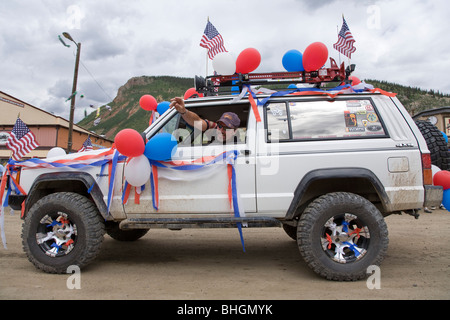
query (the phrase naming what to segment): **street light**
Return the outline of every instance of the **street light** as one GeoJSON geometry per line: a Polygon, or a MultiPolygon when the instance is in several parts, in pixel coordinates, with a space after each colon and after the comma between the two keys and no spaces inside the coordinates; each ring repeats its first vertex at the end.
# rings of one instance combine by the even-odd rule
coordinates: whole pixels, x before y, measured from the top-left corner
{"type": "Polygon", "coordinates": [[[77,47],[77,51],[75,67],[74,74],[72,91],[71,100],[70,114],[69,123],[69,128],[68,143],[67,152],[70,153],[72,149],[72,144],[73,122],[75,105],[75,101],[77,84],[78,73],[79,63],[80,57],[81,43],[76,43],[68,32],[62,32],[63,36],[74,43],[77,47]]]}

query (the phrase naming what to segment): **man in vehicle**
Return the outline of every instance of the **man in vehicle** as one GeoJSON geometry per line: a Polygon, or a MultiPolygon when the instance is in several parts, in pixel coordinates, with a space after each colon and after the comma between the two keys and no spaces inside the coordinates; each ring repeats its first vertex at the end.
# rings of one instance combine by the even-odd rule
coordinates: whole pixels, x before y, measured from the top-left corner
{"type": "Polygon", "coordinates": [[[195,127],[203,132],[205,132],[210,129],[214,129],[218,130],[220,134],[216,136],[220,139],[218,140],[226,141],[230,140],[235,134],[236,129],[238,129],[241,122],[239,118],[236,113],[230,112],[224,112],[217,122],[210,121],[202,118],[194,112],[187,110],[185,106],[183,98],[179,97],[174,97],[176,98],[171,99],[170,107],[174,107],[180,114],[189,126],[195,127]]]}

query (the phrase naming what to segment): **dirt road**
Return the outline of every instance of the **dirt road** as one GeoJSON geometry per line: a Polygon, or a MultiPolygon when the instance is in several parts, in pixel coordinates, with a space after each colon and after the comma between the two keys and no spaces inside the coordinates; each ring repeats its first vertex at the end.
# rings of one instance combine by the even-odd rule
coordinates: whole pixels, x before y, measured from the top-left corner
{"type": "Polygon", "coordinates": [[[391,216],[386,219],[389,227],[390,241],[388,254],[381,267],[381,289],[368,289],[366,281],[352,282],[334,282],[325,280],[315,275],[301,259],[296,243],[287,236],[281,228],[243,229],[247,253],[243,253],[237,229],[187,229],[179,231],[161,230],[151,230],[144,238],[132,243],[121,243],[106,236],[100,256],[88,267],[81,271],[79,279],[80,289],[69,289],[67,285],[70,274],[54,275],[44,273],[36,269],[27,259],[22,250],[21,239],[21,221],[18,214],[12,216],[6,211],[5,226],[8,249],[0,248],[0,299],[145,299],[202,300],[255,299],[260,300],[329,299],[450,299],[450,211],[436,210],[430,214],[422,213],[418,221],[409,215],[391,216]]]}

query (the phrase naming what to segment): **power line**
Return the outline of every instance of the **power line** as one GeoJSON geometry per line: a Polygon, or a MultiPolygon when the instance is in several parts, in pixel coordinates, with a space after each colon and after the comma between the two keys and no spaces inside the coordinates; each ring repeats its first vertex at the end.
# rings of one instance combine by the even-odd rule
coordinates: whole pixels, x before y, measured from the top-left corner
{"type": "MultiPolygon", "coordinates": [[[[86,66],[81,60],[79,61],[84,68],[96,83],[99,87],[104,93],[109,100],[109,102],[112,102],[113,100],[104,89],[100,84],[95,78],[86,66]]],[[[66,45],[60,36],[58,36],[62,44],[67,47],[70,47],[70,45],[66,45]]],[[[74,54],[75,56],[75,51],[74,54]]]]}
{"type": "Polygon", "coordinates": [[[95,78],[85,65],[81,60],[80,62],[81,64],[92,78],[96,83],[99,87],[104,93],[106,95],[110,102],[114,100],[107,94],[107,93],[97,80],[95,78]]]}

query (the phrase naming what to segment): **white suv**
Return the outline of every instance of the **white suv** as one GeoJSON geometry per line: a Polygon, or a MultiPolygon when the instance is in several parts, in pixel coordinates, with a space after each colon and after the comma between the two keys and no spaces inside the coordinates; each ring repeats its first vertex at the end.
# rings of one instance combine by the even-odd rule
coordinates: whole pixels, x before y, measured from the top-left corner
{"type": "MultiPolygon", "coordinates": [[[[424,206],[439,205],[442,199],[442,187],[433,187],[431,179],[431,157],[426,143],[417,126],[397,98],[376,92],[330,94],[318,89],[314,92],[296,89],[291,92],[255,94],[249,96],[217,95],[185,100],[187,108],[204,119],[217,120],[224,111],[237,113],[241,121],[232,143],[218,143],[208,134],[191,128],[173,107],[161,115],[144,133],[147,140],[162,132],[170,133],[177,138],[178,146],[170,162],[152,161],[152,176],[143,187],[126,188],[124,174],[127,160],[113,149],[87,152],[82,155],[98,160],[98,164],[75,166],[22,166],[20,184],[27,195],[10,195],[10,203],[19,207],[23,199],[23,247],[29,259],[36,267],[50,273],[65,273],[69,265],[84,266],[92,261],[99,252],[105,230],[114,239],[126,241],[138,240],[151,228],[236,227],[244,230],[243,245],[245,237],[245,228],[281,226],[298,243],[300,254],[314,271],[325,278],[335,280],[355,280],[365,278],[368,266],[380,264],[388,248],[388,230],[383,218],[391,214],[404,212],[414,215],[424,206]],[[204,166],[196,170],[180,170],[176,167],[194,165],[204,166]]],[[[242,88],[253,82],[240,76],[236,84],[242,88]]],[[[207,85],[199,85],[198,90],[208,93],[215,92],[207,85]]],[[[79,154],[71,154],[63,158],[81,162],[79,154]]],[[[218,77],[213,82],[226,81],[218,77]]],[[[308,82],[304,74],[302,82],[308,82]]],[[[51,159],[46,162],[62,160],[51,159]]]]}

